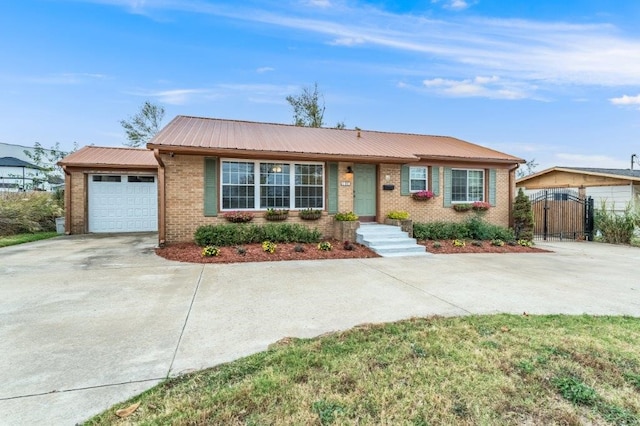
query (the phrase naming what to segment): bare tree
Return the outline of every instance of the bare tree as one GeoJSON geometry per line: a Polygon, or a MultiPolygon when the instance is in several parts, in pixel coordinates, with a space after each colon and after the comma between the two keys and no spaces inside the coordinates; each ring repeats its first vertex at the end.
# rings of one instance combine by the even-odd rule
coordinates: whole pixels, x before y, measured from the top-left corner
{"type": "Polygon", "coordinates": [[[521,178],[529,175],[535,173],[535,169],[537,168],[539,164],[535,162],[535,158],[528,161],[522,166],[517,170],[516,175],[517,178],[521,178]]]}
{"type": "Polygon", "coordinates": [[[293,109],[294,117],[294,125],[304,127],[322,127],[324,123],[323,119],[325,110],[324,99],[323,95],[319,92],[317,83],[314,83],[313,89],[304,87],[301,94],[295,96],[291,95],[287,96],[286,99],[293,109]]]}
{"type": "MultiPolygon", "coordinates": [[[[38,167],[44,176],[45,181],[51,184],[59,184],[64,182],[64,175],[61,167],[57,165],[57,162],[66,156],[76,151],[78,147],[77,141],[73,143],[73,148],[69,151],[63,151],[60,147],[60,143],[56,142],[51,148],[44,148],[39,142],[35,142],[33,150],[23,150],[24,154],[30,159],[32,163],[38,167]]],[[[35,189],[43,182],[34,176],[33,179],[33,185],[35,189]]]]}
{"type": "Polygon", "coordinates": [[[164,117],[165,111],[164,107],[154,104],[149,101],[145,101],[141,107],[139,112],[128,120],[121,120],[120,123],[125,130],[128,141],[125,145],[133,147],[138,147],[146,144],[160,129],[162,121],[164,117]]]}

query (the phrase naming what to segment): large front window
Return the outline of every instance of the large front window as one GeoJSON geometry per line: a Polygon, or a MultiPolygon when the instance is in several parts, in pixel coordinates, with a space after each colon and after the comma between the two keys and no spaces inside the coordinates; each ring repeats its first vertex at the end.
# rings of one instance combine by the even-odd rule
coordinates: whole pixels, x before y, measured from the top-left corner
{"type": "Polygon", "coordinates": [[[467,202],[484,201],[484,170],[476,170],[454,169],[452,172],[452,188],[451,192],[452,198],[452,202],[467,202]]]}
{"type": "Polygon", "coordinates": [[[324,205],[324,169],[322,164],[310,163],[284,163],[276,162],[223,160],[221,170],[222,183],[221,202],[223,210],[280,208],[293,209],[313,208],[322,209],[324,205]],[[257,175],[258,179],[253,178],[257,175]]]}

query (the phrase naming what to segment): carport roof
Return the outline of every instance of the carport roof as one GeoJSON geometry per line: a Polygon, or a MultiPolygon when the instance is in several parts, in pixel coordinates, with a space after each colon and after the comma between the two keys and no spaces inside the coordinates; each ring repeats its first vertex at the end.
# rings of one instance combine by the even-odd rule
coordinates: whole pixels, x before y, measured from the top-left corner
{"type": "Polygon", "coordinates": [[[630,181],[640,181],[640,170],[621,169],[601,168],[573,167],[569,167],[555,166],[521,178],[516,180],[516,184],[523,185],[536,178],[541,176],[557,172],[561,172],[585,175],[594,176],[617,179],[624,179],[630,181]]]}
{"type": "Polygon", "coordinates": [[[145,149],[117,147],[108,147],[86,146],[63,158],[58,164],[62,166],[77,167],[102,167],[132,169],[156,169],[158,164],[152,151],[145,149]]]}
{"type": "Polygon", "coordinates": [[[269,155],[294,156],[331,159],[358,159],[364,161],[414,162],[423,159],[434,159],[482,162],[511,163],[525,163],[522,159],[491,149],[451,137],[345,129],[300,127],[292,125],[184,116],[177,116],[147,144],[148,148],[176,152],[225,155],[229,156],[238,155],[246,156],[269,155]]]}

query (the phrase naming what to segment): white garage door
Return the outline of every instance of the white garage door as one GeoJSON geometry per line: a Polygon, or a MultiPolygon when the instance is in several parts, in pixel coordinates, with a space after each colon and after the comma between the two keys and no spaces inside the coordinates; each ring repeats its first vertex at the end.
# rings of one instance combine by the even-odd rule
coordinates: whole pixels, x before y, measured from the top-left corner
{"type": "Polygon", "coordinates": [[[157,231],[157,177],[153,175],[117,175],[97,174],[88,176],[88,232],[128,232],[157,231]]]}

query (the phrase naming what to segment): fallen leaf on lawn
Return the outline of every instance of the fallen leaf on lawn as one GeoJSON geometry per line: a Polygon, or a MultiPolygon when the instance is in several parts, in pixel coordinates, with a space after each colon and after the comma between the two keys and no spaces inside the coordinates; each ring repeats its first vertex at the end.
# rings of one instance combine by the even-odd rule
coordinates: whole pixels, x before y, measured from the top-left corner
{"type": "Polygon", "coordinates": [[[501,331],[503,332],[507,332],[511,330],[508,327],[504,326],[502,328],[501,326],[501,331]]]}
{"type": "Polygon", "coordinates": [[[117,410],[115,414],[119,417],[123,418],[127,417],[136,411],[140,405],[140,402],[133,404],[126,408],[117,410]]]}

